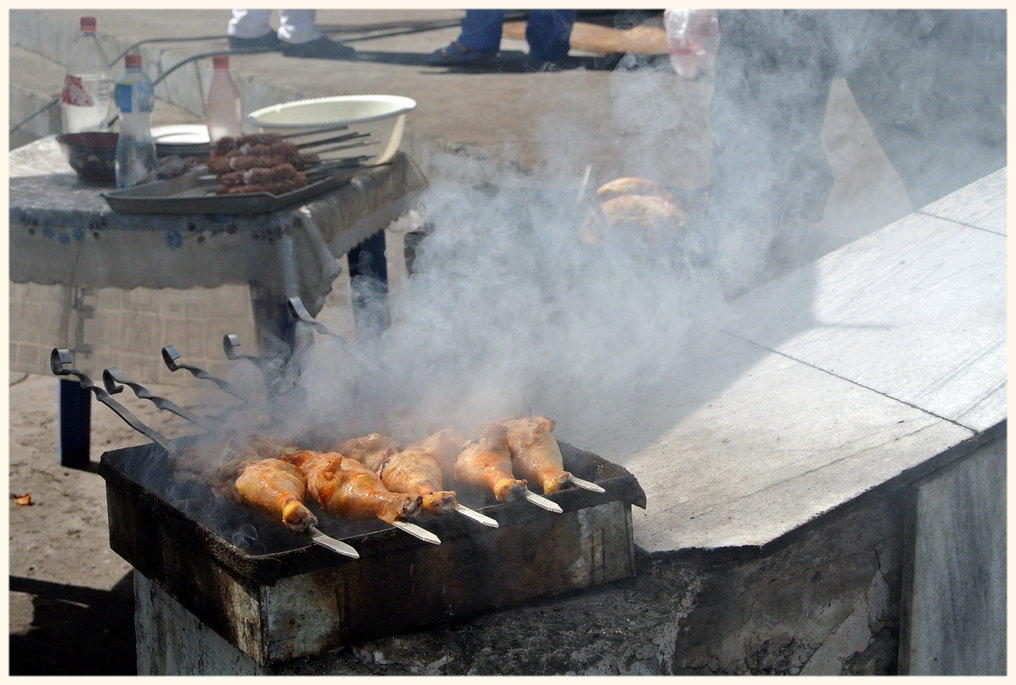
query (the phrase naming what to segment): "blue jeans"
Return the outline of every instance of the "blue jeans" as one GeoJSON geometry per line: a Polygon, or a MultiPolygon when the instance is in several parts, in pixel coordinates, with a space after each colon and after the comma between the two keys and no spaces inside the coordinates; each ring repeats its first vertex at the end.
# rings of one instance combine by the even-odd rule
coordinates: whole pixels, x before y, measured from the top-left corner
{"type": "MultiPolygon", "coordinates": [[[[562,59],[568,54],[570,34],[576,17],[576,10],[530,10],[525,34],[532,58],[544,61],[554,61],[562,59]]],[[[458,39],[459,43],[469,48],[486,52],[497,52],[500,46],[505,10],[467,10],[461,22],[461,33],[458,39]]]]}

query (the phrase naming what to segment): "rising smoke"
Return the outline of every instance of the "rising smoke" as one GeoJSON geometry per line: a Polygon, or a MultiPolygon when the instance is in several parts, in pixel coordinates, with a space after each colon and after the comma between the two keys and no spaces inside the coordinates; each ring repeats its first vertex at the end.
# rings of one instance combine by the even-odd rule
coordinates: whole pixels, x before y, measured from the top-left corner
{"type": "MultiPolygon", "coordinates": [[[[692,225],[652,244],[627,234],[608,234],[600,244],[581,244],[577,232],[587,207],[575,199],[584,159],[581,141],[595,138],[597,130],[581,130],[564,105],[551,106],[539,129],[549,165],[535,176],[505,174],[478,161],[440,155],[432,163],[432,186],[423,202],[435,231],[419,246],[413,277],[391,293],[392,327],[377,333],[376,355],[385,371],[338,380],[328,375],[328,401],[347,410],[361,430],[382,430],[408,440],[451,425],[474,435],[482,422],[508,416],[544,414],[557,420],[559,438],[596,450],[593,436],[624,429],[651,404],[662,407],[682,393],[682,358],[697,325],[725,316],[725,289],[738,274],[755,277],[772,257],[767,251],[781,236],[789,243],[806,239],[801,228],[819,220],[833,182],[821,136],[830,79],[847,74],[859,88],[872,80],[860,57],[876,47],[885,51],[902,24],[881,23],[878,35],[866,28],[870,15],[837,24],[830,12],[817,18],[773,13],[761,22],[750,16],[729,59],[753,61],[757,81],[724,86],[721,98],[755,98],[712,113],[721,143],[734,150],[716,170],[726,183],[713,198],[725,212],[711,215],[712,226],[692,225]],[[490,187],[471,187],[462,177],[498,179],[490,187]],[[840,59],[822,58],[817,72],[808,61],[836,52],[840,59]],[[785,55],[768,48],[785,44],[795,46],[785,55]],[[837,27],[852,26],[854,43],[837,27]]],[[[610,74],[610,101],[604,108],[619,129],[639,134],[619,167],[669,185],[666,163],[655,164],[654,151],[674,150],[671,137],[685,109],[673,86],[675,75],[635,64],[610,74]]],[[[921,144],[920,179],[908,187],[915,204],[963,185],[953,177],[944,182],[924,173],[930,151],[921,144]]],[[[927,78],[909,107],[895,94],[897,118],[923,121],[917,109],[930,106],[927,78]]],[[[980,166],[963,162],[961,171],[972,180],[999,166],[996,158],[980,166]]],[[[931,48],[924,47],[898,62],[918,73],[931,48]]],[[[904,51],[919,44],[927,25],[909,26],[904,51]]],[[[963,109],[936,102],[937,117],[955,116],[963,109]]],[[[910,169],[898,152],[892,160],[905,175],[910,169]]],[[[894,123],[872,123],[881,137],[894,123]]],[[[963,85],[965,98],[983,90],[963,85]]],[[[884,81],[872,85],[875,100],[884,81]]]]}

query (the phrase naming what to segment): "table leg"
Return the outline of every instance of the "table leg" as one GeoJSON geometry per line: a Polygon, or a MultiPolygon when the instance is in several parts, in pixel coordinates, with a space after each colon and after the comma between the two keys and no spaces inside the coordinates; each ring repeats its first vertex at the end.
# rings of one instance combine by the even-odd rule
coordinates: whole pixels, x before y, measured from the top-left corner
{"type": "Polygon", "coordinates": [[[379,317],[378,328],[385,329],[390,322],[387,303],[388,285],[388,271],[385,250],[385,231],[380,231],[350,250],[347,254],[355,330],[359,339],[371,329],[367,328],[370,314],[379,317]],[[373,278],[376,282],[369,285],[356,285],[357,277],[373,278]],[[372,308],[368,305],[373,302],[384,306],[372,308]]]}
{"type": "Polygon", "coordinates": [[[77,380],[58,379],[59,387],[59,444],[60,462],[63,467],[87,470],[90,465],[90,422],[91,392],[82,386],[77,380]]]}

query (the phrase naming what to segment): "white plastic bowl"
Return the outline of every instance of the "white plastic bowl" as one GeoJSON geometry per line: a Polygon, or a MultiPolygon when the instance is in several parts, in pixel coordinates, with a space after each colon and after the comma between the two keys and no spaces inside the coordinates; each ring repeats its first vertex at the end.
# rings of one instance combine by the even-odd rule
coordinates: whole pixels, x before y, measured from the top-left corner
{"type": "MultiPolygon", "coordinates": [[[[324,159],[362,155],[370,155],[366,163],[377,164],[388,162],[397,151],[403,134],[406,114],[416,107],[416,101],[407,97],[391,95],[350,95],[309,99],[277,104],[257,110],[248,115],[246,122],[263,133],[286,135],[341,125],[348,125],[348,130],[322,134],[321,138],[353,133],[367,133],[369,138],[350,140],[349,144],[369,142],[368,146],[321,153],[318,148],[308,148],[305,152],[318,154],[324,159]]],[[[298,144],[320,137],[294,138],[298,144]]],[[[326,145],[319,149],[327,150],[331,145],[326,145]]]]}

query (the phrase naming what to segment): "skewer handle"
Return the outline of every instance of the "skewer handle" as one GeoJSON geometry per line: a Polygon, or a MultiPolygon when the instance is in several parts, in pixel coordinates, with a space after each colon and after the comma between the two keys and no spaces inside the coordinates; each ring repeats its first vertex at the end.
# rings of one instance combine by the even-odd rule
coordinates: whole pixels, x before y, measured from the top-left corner
{"type": "Polygon", "coordinates": [[[358,552],[351,546],[327,535],[312,525],[308,529],[306,534],[310,537],[312,543],[317,544],[341,555],[347,556],[356,559],[360,558],[358,552]]]}
{"type": "Polygon", "coordinates": [[[391,525],[426,542],[433,544],[441,544],[440,540],[437,536],[415,524],[400,520],[394,520],[391,525]]]}
{"type": "Polygon", "coordinates": [[[499,526],[498,522],[495,520],[474,510],[457,503],[454,507],[455,512],[484,525],[489,527],[498,528],[499,526]]]}
{"type": "Polygon", "coordinates": [[[559,505],[552,501],[532,492],[527,489],[523,495],[525,500],[548,511],[555,513],[563,513],[563,511],[559,505]]]}
{"type": "Polygon", "coordinates": [[[572,484],[577,487],[596,492],[601,493],[605,492],[604,488],[594,483],[572,476],[572,484]]]}

